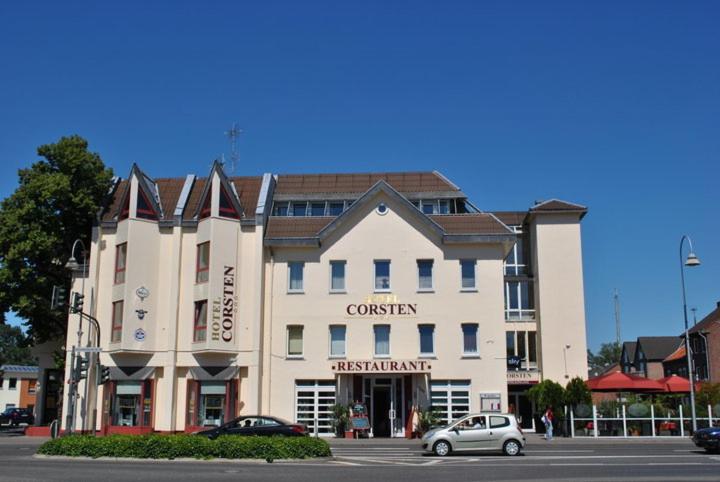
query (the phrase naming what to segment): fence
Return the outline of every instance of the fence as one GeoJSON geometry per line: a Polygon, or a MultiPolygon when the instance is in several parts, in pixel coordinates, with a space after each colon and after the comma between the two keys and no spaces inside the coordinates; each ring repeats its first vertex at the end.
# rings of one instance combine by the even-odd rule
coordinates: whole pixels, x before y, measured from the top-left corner
{"type": "MultiPolygon", "coordinates": [[[[626,405],[616,408],[614,416],[610,416],[606,413],[599,413],[597,406],[592,405],[592,416],[577,417],[574,410],[570,410],[570,429],[572,437],[680,437],[689,436],[692,431],[692,421],[689,414],[684,414],[682,405],[675,413],[656,414],[654,405],[649,405],[649,414],[636,410],[629,413],[626,405]]],[[[719,417],[713,417],[713,407],[707,406],[707,417],[696,417],[697,429],[710,427],[720,422],[719,417]]]]}

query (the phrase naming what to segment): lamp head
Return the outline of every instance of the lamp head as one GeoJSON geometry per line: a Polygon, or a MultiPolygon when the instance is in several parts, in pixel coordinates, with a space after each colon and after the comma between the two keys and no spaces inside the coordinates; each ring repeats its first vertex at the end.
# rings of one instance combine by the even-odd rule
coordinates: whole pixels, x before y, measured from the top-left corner
{"type": "Polygon", "coordinates": [[[65,265],[65,268],[69,270],[78,270],[80,267],[75,257],[71,256],[65,265]]]}
{"type": "Polygon", "coordinates": [[[701,264],[699,259],[697,257],[694,252],[690,252],[685,262],[685,266],[691,267],[695,266],[699,266],[701,264]]]}

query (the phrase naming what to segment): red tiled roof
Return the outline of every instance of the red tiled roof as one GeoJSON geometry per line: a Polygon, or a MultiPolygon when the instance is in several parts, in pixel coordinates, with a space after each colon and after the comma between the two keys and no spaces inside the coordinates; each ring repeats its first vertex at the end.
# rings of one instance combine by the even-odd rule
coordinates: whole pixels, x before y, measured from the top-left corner
{"type": "Polygon", "coordinates": [[[541,211],[587,211],[587,207],[577,204],[571,203],[564,201],[556,199],[552,199],[547,201],[541,202],[532,207],[531,207],[530,211],[536,212],[541,211]]]}
{"type": "Polygon", "coordinates": [[[429,192],[458,191],[457,187],[451,184],[438,174],[431,172],[409,172],[405,173],[363,173],[341,174],[291,174],[279,175],[274,193],[284,194],[364,193],[380,180],[384,180],[399,192],[429,192]]]}
{"type": "Polygon", "coordinates": [[[229,179],[234,182],[244,213],[245,217],[250,218],[254,217],[262,184],[262,177],[258,176],[246,176],[244,177],[233,177],[229,179]]]}
{"type": "Polygon", "coordinates": [[[515,226],[522,225],[527,214],[527,211],[500,211],[496,212],[492,212],[500,221],[509,226],[515,226]]]}
{"type": "Polygon", "coordinates": [[[335,219],[335,217],[279,217],[273,216],[268,219],[266,231],[266,238],[305,238],[317,236],[318,232],[335,219]]]}
{"type": "Polygon", "coordinates": [[[471,214],[441,215],[430,215],[429,217],[443,228],[446,234],[461,235],[459,234],[475,235],[512,234],[505,226],[492,216],[486,213],[473,213],[471,214]]]}
{"type": "Polygon", "coordinates": [[[183,178],[162,178],[155,180],[159,193],[164,216],[163,220],[171,220],[185,181],[183,178]]]}
{"type": "Polygon", "coordinates": [[[113,221],[118,212],[120,208],[120,204],[128,184],[128,180],[121,180],[115,190],[111,201],[108,206],[103,212],[101,218],[102,221],[113,221]]]}

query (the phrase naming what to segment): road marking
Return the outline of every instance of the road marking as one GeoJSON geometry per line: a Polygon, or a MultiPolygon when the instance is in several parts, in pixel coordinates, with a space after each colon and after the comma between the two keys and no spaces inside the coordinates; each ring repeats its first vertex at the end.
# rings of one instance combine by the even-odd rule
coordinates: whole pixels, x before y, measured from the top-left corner
{"type": "Polygon", "coordinates": [[[337,461],[333,461],[333,463],[337,464],[353,466],[359,466],[363,464],[345,461],[341,461],[335,460],[337,461]]]}
{"type": "Polygon", "coordinates": [[[524,450],[528,453],[592,453],[596,451],[594,450],[540,450],[526,449],[524,450]]]}

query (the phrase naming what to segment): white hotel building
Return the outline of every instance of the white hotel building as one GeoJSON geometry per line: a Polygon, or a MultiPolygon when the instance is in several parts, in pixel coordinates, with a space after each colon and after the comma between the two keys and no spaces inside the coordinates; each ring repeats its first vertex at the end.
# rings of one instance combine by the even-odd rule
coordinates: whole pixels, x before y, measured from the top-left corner
{"type": "MultiPolygon", "coordinates": [[[[580,221],[587,211],[583,206],[556,200],[538,203],[525,212],[484,212],[474,206],[460,188],[437,172],[228,177],[216,163],[207,177],[151,179],[134,165],[128,179],[117,181],[92,233],[84,308],[99,320],[101,328],[101,364],[111,367],[111,381],[97,388],[91,383],[87,390],[89,411],[77,415],[76,429],[116,433],[179,432],[220,423],[242,414],[267,414],[307,424],[314,433],[331,434],[330,407],[335,403],[366,402],[374,436],[406,436],[412,408],[435,407],[448,419],[479,409],[517,412],[525,428],[533,429],[535,411],[525,393],[532,384],[547,378],[563,383],[573,376],[587,377],[586,344],[580,221]]],[[[67,347],[77,343],[78,316],[70,314],[67,347]]],[[[79,292],[84,276],[76,272],[73,288],[79,292]]],[[[66,429],[68,399],[64,402],[63,425],[66,429]]],[[[79,388],[81,403],[86,391],[83,381],[79,388]]],[[[87,344],[88,326],[84,324],[83,344],[87,344]]]]}

